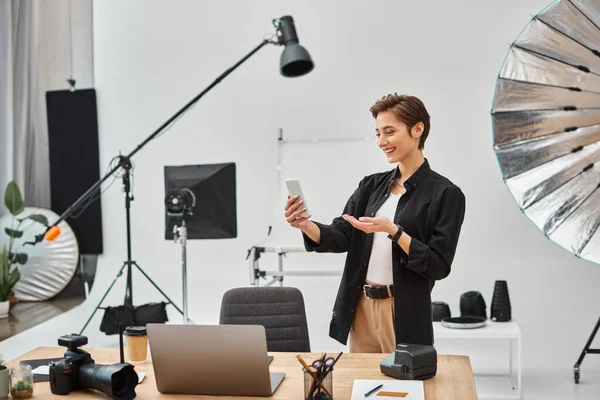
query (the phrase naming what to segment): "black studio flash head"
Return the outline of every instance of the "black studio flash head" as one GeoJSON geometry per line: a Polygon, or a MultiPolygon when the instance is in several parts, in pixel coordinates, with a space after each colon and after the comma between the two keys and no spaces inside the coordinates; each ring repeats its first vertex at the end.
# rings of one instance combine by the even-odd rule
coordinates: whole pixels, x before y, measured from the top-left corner
{"type": "Polygon", "coordinates": [[[184,189],[176,189],[168,191],[165,200],[165,204],[167,211],[167,215],[171,217],[181,217],[184,215],[191,215],[196,204],[196,199],[194,193],[185,187],[184,189]]]}

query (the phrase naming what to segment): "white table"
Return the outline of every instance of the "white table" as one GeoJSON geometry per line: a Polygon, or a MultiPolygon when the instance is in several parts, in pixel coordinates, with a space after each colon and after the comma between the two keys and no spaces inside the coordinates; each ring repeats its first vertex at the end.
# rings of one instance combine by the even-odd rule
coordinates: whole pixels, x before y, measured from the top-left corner
{"type": "Polygon", "coordinates": [[[521,332],[516,321],[502,322],[495,322],[488,319],[485,327],[473,329],[454,329],[443,327],[440,322],[433,322],[435,340],[461,339],[474,340],[508,340],[510,344],[509,366],[509,370],[508,374],[486,374],[478,373],[474,370],[474,374],[478,392],[480,399],[521,399],[522,387],[522,359],[521,332]]]}

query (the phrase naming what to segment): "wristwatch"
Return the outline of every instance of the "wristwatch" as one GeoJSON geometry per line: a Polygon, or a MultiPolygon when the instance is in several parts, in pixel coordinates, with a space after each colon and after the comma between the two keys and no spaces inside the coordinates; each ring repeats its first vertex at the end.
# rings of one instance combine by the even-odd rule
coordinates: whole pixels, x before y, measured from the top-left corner
{"type": "Polygon", "coordinates": [[[395,242],[397,242],[402,234],[404,230],[402,226],[398,225],[397,224],[398,229],[394,236],[390,235],[388,235],[388,238],[395,242]]]}

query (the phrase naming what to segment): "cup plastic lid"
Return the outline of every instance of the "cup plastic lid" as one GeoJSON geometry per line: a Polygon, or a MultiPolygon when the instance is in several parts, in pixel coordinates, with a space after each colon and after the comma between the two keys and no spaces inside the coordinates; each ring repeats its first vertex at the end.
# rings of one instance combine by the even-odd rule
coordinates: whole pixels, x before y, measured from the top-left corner
{"type": "Polygon", "coordinates": [[[145,326],[129,326],[124,330],[124,335],[131,336],[144,336],[147,334],[145,326]]]}

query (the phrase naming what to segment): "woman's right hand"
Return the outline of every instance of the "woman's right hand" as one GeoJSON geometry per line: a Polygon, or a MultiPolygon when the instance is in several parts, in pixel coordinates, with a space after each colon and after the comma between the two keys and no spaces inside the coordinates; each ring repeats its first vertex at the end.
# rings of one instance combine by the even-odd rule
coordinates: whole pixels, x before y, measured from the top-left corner
{"type": "Polygon", "coordinates": [[[309,217],[302,216],[306,209],[301,199],[297,196],[292,197],[288,195],[288,199],[285,206],[285,217],[287,221],[292,227],[297,228],[301,230],[306,230],[308,227],[310,222],[309,217]]]}

